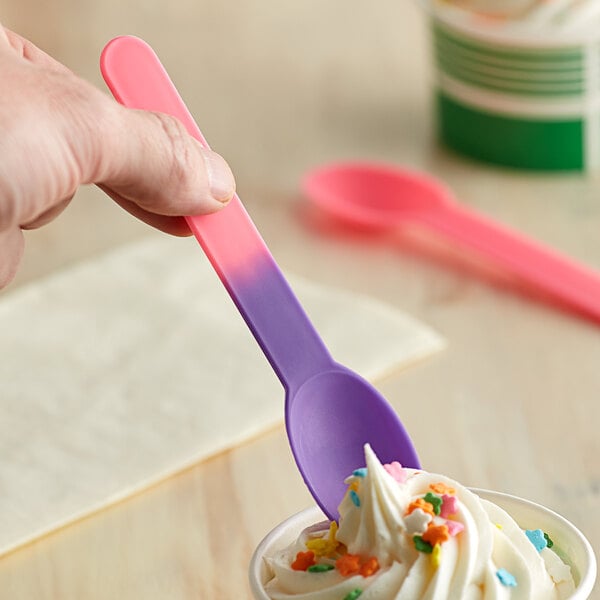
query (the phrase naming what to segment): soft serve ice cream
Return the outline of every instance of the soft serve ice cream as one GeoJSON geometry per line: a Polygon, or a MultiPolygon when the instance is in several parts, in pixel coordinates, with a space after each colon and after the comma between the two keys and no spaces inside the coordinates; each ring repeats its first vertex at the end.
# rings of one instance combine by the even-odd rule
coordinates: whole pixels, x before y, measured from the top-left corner
{"type": "Polygon", "coordinates": [[[496,599],[527,600],[551,600],[568,598],[575,588],[570,569],[551,548],[552,540],[540,530],[523,531],[507,513],[447,477],[401,467],[398,463],[382,465],[368,444],[365,448],[366,467],[357,469],[346,481],[348,490],[339,508],[340,522],[322,523],[305,529],[295,543],[267,560],[272,577],[264,589],[273,600],[291,599],[318,600],[436,600],[483,600],[496,599]]]}

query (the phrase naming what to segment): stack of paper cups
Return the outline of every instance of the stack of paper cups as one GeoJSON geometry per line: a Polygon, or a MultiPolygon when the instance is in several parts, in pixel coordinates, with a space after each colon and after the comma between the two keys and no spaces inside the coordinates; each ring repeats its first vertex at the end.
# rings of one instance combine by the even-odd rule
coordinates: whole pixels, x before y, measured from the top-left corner
{"type": "Polygon", "coordinates": [[[430,13],[436,72],[436,97],[439,134],[444,143],[461,153],[493,163],[515,167],[545,170],[594,170],[600,166],[600,27],[590,35],[589,31],[578,36],[573,30],[565,34],[551,28],[534,30],[515,24],[508,26],[493,19],[480,16],[467,21],[456,17],[458,12],[431,9],[430,13]]]}

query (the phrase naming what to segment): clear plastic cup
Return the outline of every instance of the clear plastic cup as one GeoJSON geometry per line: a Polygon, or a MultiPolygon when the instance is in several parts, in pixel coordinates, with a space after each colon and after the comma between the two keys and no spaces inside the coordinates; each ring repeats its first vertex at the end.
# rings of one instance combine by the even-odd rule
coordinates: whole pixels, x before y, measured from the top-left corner
{"type": "MultiPolygon", "coordinates": [[[[542,529],[551,537],[555,544],[553,549],[571,568],[576,587],[575,591],[568,600],[588,600],[595,584],[597,568],[595,555],[589,542],[575,526],[558,514],[536,503],[507,494],[471,488],[477,495],[492,502],[510,514],[522,529],[542,529]]],[[[294,515],[277,526],[260,542],[251,559],[249,573],[250,586],[255,600],[270,600],[264,587],[270,578],[270,573],[264,558],[271,556],[297,539],[303,529],[326,519],[319,508],[315,506],[294,515]]]]}

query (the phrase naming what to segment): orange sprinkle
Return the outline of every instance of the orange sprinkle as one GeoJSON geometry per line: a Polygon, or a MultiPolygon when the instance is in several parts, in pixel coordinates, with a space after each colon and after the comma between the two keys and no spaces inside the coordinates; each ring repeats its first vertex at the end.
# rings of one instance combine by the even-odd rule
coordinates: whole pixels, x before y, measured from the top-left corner
{"type": "Polygon", "coordinates": [[[380,567],[378,561],[376,557],[371,557],[364,562],[360,568],[360,574],[364,577],[368,577],[372,575],[378,571],[380,567]]]}
{"type": "Polygon", "coordinates": [[[429,514],[435,516],[434,508],[432,504],[426,501],[422,498],[418,498],[418,499],[410,503],[407,509],[407,515],[410,515],[415,509],[420,509],[429,514]]]}
{"type": "Polygon", "coordinates": [[[361,565],[360,564],[360,556],[356,555],[349,554],[345,554],[345,555],[336,560],[336,567],[342,576],[347,576],[356,574],[360,572],[361,565]]]}
{"type": "Polygon", "coordinates": [[[306,552],[297,552],[296,559],[292,562],[291,567],[294,570],[301,571],[305,571],[311,566],[315,564],[315,554],[311,550],[306,552]]]}
{"type": "Polygon", "coordinates": [[[439,495],[447,494],[450,495],[456,495],[456,490],[442,482],[437,482],[439,483],[430,484],[430,489],[434,492],[439,495]]]}
{"type": "Polygon", "coordinates": [[[448,540],[450,536],[448,528],[445,524],[437,526],[430,523],[429,527],[422,535],[422,539],[427,542],[433,546],[444,543],[448,540]]]}

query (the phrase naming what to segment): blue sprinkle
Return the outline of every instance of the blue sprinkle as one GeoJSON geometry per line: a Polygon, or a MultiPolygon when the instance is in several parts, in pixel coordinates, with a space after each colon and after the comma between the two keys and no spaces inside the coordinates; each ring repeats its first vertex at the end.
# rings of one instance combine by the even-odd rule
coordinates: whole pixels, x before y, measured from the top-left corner
{"type": "Polygon", "coordinates": [[[350,490],[349,494],[351,500],[356,507],[360,507],[361,501],[360,503],[360,499],[358,495],[355,490],[350,490]]]}
{"type": "Polygon", "coordinates": [[[363,478],[366,477],[367,473],[367,469],[365,466],[364,468],[360,468],[353,471],[353,475],[359,477],[363,478]]]}
{"type": "Polygon", "coordinates": [[[516,578],[509,572],[506,569],[502,568],[496,571],[496,575],[500,581],[504,586],[511,587],[516,587],[517,583],[516,578]]]}
{"type": "Polygon", "coordinates": [[[548,545],[544,533],[540,528],[535,530],[525,530],[525,534],[534,546],[539,553],[548,545]]]}

